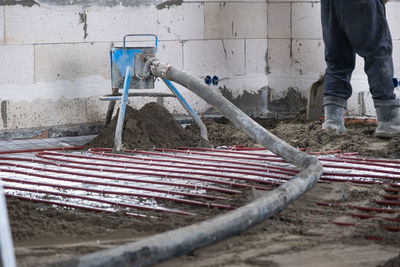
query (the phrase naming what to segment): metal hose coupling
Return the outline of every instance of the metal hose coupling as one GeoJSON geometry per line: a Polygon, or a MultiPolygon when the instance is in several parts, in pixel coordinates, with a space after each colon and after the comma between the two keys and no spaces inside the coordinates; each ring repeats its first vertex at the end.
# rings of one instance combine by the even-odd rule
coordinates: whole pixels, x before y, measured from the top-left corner
{"type": "Polygon", "coordinates": [[[161,63],[158,59],[154,58],[153,58],[151,62],[150,68],[151,74],[157,77],[166,78],[168,77],[166,77],[168,70],[172,66],[167,63],[161,63]]]}
{"type": "Polygon", "coordinates": [[[145,62],[143,66],[143,78],[146,78],[150,76],[151,74],[151,72],[150,67],[153,62],[157,60],[155,57],[145,57],[145,62]]]}

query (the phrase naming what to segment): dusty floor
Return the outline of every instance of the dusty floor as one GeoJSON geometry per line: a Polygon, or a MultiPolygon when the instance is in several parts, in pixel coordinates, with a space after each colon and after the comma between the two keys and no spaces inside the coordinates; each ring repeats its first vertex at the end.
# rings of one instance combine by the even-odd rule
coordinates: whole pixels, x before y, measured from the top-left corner
{"type": "MultiPolygon", "coordinates": [[[[347,204],[367,203],[383,190],[383,185],[357,185],[346,183],[319,184],[308,193],[279,214],[238,236],[192,253],[157,265],[160,266],[351,266],[400,266],[400,232],[391,232],[377,227],[383,220],[378,218],[362,220],[356,220],[347,209],[338,207],[321,207],[314,204],[319,201],[347,204]],[[359,222],[356,226],[340,226],[331,222],[359,222]]],[[[8,199],[9,213],[19,266],[37,266],[78,255],[139,239],[143,237],[192,223],[197,219],[187,217],[179,219],[165,216],[160,220],[129,218],[122,215],[114,215],[62,210],[14,199],[8,199]]],[[[259,123],[276,135],[295,147],[306,148],[308,152],[339,149],[343,152],[357,152],[361,155],[375,157],[400,158],[400,139],[384,140],[378,139],[373,136],[375,126],[362,123],[347,125],[348,130],[346,134],[338,135],[330,131],[322,131],[320,122],[305,122],[300,117],[289,121],[258,120],[259,123]]],[[[198,131],[194,125],[184,130],[159,106],[151,104],[138,111],[128,109],[125,124],[130,134],[123,136],[124,143],[127,148],[139,148],[195,146],[199,143],[198,131]]],[[[229,146],[233,145],[258,146],[251,139],[227,121],[222,119],[218,122],[206,120],[210,141],[213,146],[229,146]]],[[[92,147],[112,147],[114,120],[107,129],[88,145],[92,147]]],[[[220,213],[222,211],[201,209],[200,219],[205,219],[220,213]]],[[[245,197],[236,201],[243,204],[257,196],[258,192],[246,192],[245,197]]],[[[399,226],[398,222],[385,223],[389,225],[399,226]]]]}
{"type": "Polygon", "coordinates": [[[262,223],[254,228],[240,235],[206,248],[201,249],[191,254],[159,264],[160,267],[173,266],[302,266],[377,266],[384,263],[390,258],[398,255],[400,250],[400,234],[378,229],[363,222],[357,227],[337,226],[329,221],[348,222],[358,221],[352,217],[344,210],[315,207],[315,201],[329,201],[348,204],[364,202],[373,197],[380,188],[374,187],[361,187],[348,184],[331,183],[333,184],[318,184],[307,194],[279,214],[262,223]],[[349,201],[348,193],[359,196],[349,201]],[[381,241],[367,240],[380,237],[381,241]]]}

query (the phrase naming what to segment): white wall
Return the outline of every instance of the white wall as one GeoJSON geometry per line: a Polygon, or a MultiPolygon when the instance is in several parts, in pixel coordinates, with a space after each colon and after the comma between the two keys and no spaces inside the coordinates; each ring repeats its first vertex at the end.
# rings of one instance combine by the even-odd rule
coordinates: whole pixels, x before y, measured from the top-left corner
{"type": "MultiPolygon", "coordinates": [[[[182,4],[160,9],[146,3],[136,6],[111,6],[47,5],[34,6],[10,5],[0,7],[0,57],[4,60],[0,67],[0,99],[3,103],[2,123],[0,129],[8,129],[38,127],[67,124],[103,121],[107,104],[98,100],[99,96],[111,93],[109,49],[113,43],[121,42],[123,35],[129,33],[155,33],[159,36],[158,58],[202,78],[208,75],[226,78],[220,85],[227,85],[234,95],[239,95],[243,90],[256,91],[267,85],[267,77],[265,72],[267,44],[267,3],[263,1],[189,1],[182,4]],[[240,85],[235,81],[240,77],[240,85]]],[[[210,107],[202,100],[184,88],[178,87],[191,105],[200,113],[207,111],[210,107]]],[[[174,98],[166,98],[163,103],[172,113],[186,113],[174,98]]],[[[133,98],[130,104],[139,107],[155,98],[133,98]]],[[[161,91],[167,90],[163,84],[157,83],[156,90],[161,91]]]]}
{"type": "MultiPolygon", "coordinates": [[[[270,86],[272,99],[280,98],[290,88],[295,88],[306,97],[308,88],[325,71],[324,52],[320,22],[320,1],[302,0],[233,0],[229,1],[207,0],[184,0],[182,4],[159,9],[145,0],[136,0],[142,5],[124,6],[91,5],[86,7],[80,5],[44,4],[38,6],[6,5],[0,7],[0,91],[1,111],[0,130],[103,121],[107,104],[98,100],[99,96],[110,93],[110,65],[108,53],[112,43],[120,42],[125,33],[155,33],[159,36],[158,58],[202,78],[215,75],[222,79],[220,86],[228,89],[233,97],[239,97],[245,92],[256,95],[270,86]]],[[[356,114],[365,111],[368,116],[374,114],[362,61],[358,57],[356,70],[353,76],[354,93],[349,104],[349,112],[356,114]],[[360,97],[366,104],[365,108],[360,106],[360,97]]],[[[400,75],[400,20],[398,16],[400,9],[400,1],[387,3],[387,14],[393,36],[395,73],[400,75]]],[[[186,89],[177,86],[199,114],[206,112],[211,108],[205,102],[186,89]]],[[[175,99],[165,98],[164,105],[173,113],[186,113],[175,99]]],[[[129,104],[139,107],[155,98],[134,98],[129,104]]],[[[168,90],[158,82],[155,90],[162,91],[168,90]]],[[[268,104],[260,113],[269,113],[268,104]]],[[[214,86],[210,86],[214,91],[219,89],[214,86]]],[[[59,4],[66,1],[53,1],[59,4]]],[[[266,103],[271,99],[263,99],[266,103]]]]}

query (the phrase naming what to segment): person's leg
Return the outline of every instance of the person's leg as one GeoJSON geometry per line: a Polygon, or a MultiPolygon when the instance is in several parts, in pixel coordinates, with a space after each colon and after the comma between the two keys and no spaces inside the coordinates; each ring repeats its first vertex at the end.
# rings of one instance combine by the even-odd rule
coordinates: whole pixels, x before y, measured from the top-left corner
{"type": "Polygon", "coordinates": [[[327,66],[325,74],[324,89],[324,103],[325,121],[322,128],[332,128],[340,133],[345,131],[344,122],[344,112],[347,105],[347,99],[352,95],[352,88],[350,82],[352,72],[355,66],[355,52],[348,39],[343,29],[342,7],[338,2],[344,0],[321,0],[321,18],[324,42],[325,44],[325,59],[327,66]]]}
{"type": "Polygon", "coordinates": [[[364,69],[367,75],[371,93],[374,99],[384,100],[389,99],[395,99],[394,89],[392,81],[393,75],[392,44],[391,36],[385,14],[385,7],[381,0],[348,0],[347,8],[345,9],[344,28],[351,44],[354,48],[357,54],[364,58],[365,62],[364,69]]]}
{"type": "Polygon", "coordinates": [[[377,114],[378,122],[378,126],[375,133],[377,137],[385,137],[400,136],[400,107],[399,100],[395,99],[394,89],[392,81],[393,75],[392,44],[392,40],[385,13],[385,8],[381,0],[348,0],[349,6],[345,15],[345,29],[351,43],[358,54],[364,58],[365,62],[365,71],[367,75],[371,93],[373,98],[377,114]],[[357,21],[360,23],[353,23],[357,21]]]}

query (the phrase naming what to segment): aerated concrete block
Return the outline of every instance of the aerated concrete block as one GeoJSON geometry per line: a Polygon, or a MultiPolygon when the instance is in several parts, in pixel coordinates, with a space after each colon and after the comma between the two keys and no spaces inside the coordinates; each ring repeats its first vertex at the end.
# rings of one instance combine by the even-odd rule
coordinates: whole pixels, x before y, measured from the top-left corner
{"type": "Polygon", "coordinates": [[[158,45],[158,47],[156,57],[161,61],[169,64],[175,67],[182,69],[183,67],[183,45],[181,42],[177,41],[160,41],[158,45]]]}
{"type": "Polygon", "coordinates": [[[311,75],[315,74],[317,76],[321,75],[325,73],[326,65],[324,58],[324,46],[322,40],[304,39],[294,39],[292,43],[293,67],[294,71],[301,75],[311,75]]]}
{"type": "Polygon", "coordinates": [[[399,15],[400,11],[400,2],[396,2],[392,1],[386,4],[386,13],[389,26],[391,33],[392,38],[397,40],[400,39],[400,19],[399,15]]]}
{"type": "Polygon", "coordinates": [[[291,41],[290,39],[268,39],[268,60],[269,72],[273,75],[286,75],[290,76],[292,72],[291,66],[292,62],[291,41]]]}
{"type": "Polygon", "coordinates": [[[215,74],[220,78],[232,75],[242,75],[245,73],[244,40],[211,40],[207,41],[189,41],[184,43],[184,69],[195,76],[203,76],[210,75],[212,78],[215,74]]]}
{"type": "Polygon", "coordinates": [[[86,77],[94,75],[99,75],[106,79],[110,79],[110,61],[109,57],[110,45],[106,43],[78,43],[76,44],[62,44],[40,45],[35,45],[35,77],[37,82],[45,81],[66,80],[72,80],[77,78],[86,77]]]}
{"type": "MultiPolygon", "coordinates": [[[[157,18],[158,12],[155,7],[137,6],[139,7],[126,7],[122,8],[118,7],[108,8],[102,8],[90,9],[86,12],[87,16],[87,41],[95,42],[106,41],[122,41],[124,34],[136,34],[157,33],[158,25],[157,18]]],[[[126,40],[144,40],[142,39],[133,37],[126,40]]]]}
{"type": "Polygon", "coordinates": [[[189,4],[184,4],[171,7],[167,9],[162,9],[158,11],[158,37],[162,40],[183,40],[204,39],[204,4],[200,3],[191,3],[189,4]]]}
{"type": "Polygon", "coordinates": [[[83,27],[80,21],[79,13],[71,9],[65,9],[61,10],[44,8],[39,6],[25,7],[16,5],[14,6],[5,6],[5,44],[27,44],[50,43],[80,42],[84,40],[84,34],[83,27]]]}
{"type": "Polygon", "coordinates": [[[291,3],[268,3],[268,24],[267,22],[268,29],[268,38],[291,38],[291,3]]]}
{"type": "Polygon", "coordinates": [[[300,39],[300,38],[309,39],[322,39],[321,15],[320,14],[320,3],[292,3],[292,20],[291,18],[292,26],[292,37],[300,39]]]}
{"type": "Polygon", "coordinates": [[[34,82],[34,45],[6,45],[4,46],[0,46],[0,56],[1,60],[0,69],[0,84],[10,84],[23,85],[30,84],[34,82]]]}
{"type": "Polygon", "coordinates": [[[246,74],[266,74],[267,68],[267,46],[268,42],[267,39],[246,39],[245,43],[246,55],[246,74]]]}
{"type": "Polygon", "coordinates": [[[205,3],[205,39],[236,38],[267,38],[267,3],[205,3]]]}
{"type": "Polygon", "coordinates": [[[393,55],[394,73],[394,77],[400,78],[400,41],[398,40],[393,40],[393,55]]]}
{"type": "Polygon", "coordinates": [[[4,45],[4,7],[0,7],[0,45],[4,45]]]}

